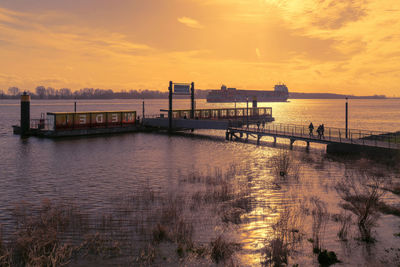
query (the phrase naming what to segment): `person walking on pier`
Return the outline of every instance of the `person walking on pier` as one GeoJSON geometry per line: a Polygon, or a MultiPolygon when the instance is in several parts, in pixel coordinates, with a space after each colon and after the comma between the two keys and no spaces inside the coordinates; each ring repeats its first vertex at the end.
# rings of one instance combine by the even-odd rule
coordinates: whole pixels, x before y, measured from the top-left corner
{"type": "Polygon", "coordinates": [[[308,128],[309,128],[309,133],[310,137],[313,136],[313,131],[314,127],[312,123],[313,122],[311,122],[308,128]]]}
{"type": "Polygon", "coordinates": [[[321,136],[324,140],[325,139],[324,136],[324,124],[322,124],[321,127],[321,136]]]}
{"type": "Polygon", "coordinates": [[[318,138],[321,139],[322,135],[322,127],[320,124],[317,129],[318,138]]]}

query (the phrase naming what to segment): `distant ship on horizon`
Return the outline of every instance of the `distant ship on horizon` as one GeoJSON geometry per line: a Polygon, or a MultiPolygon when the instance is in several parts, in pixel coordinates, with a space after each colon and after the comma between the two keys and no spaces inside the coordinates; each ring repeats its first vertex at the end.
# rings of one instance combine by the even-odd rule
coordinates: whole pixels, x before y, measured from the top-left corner
{"type": "Polygon", "coordinates": [[[206,98],[208,102],[218,103],[235,102],[242,102],[251,101],[255,99],[259,102],[286,102],[289,96],[288,87],[284,84],[278,84],[274,86],[274,91],[245,90],[239,90],[235,88],[228,88],[224,85],[222,85],[220,90],[211,90],[208,94],[206,98]]]}

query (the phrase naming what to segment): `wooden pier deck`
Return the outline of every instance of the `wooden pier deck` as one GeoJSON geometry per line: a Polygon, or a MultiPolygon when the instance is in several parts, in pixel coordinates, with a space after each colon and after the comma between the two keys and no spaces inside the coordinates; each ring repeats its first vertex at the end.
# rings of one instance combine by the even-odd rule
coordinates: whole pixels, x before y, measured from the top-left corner
{"type": "Polygon", "coordinates": [[[319,137],[315,131],[310,136],[308,126],[288,124],[268,124],[264,127],[259,127],[255,126],[247,127],[228,127],[226,134],[226,140],[233,140],[233,138],[247,140],[251,136],[257,139],[257,143],[258,145],[262,137],[266,136],[273,137],[275,144],[277,138],[290,139],[290,146],[292,147],[295,141],[301,141],[306,142],[308,149],[311,143],[319,143],[328,145],[327,149],[336,150],[340,148],[339,150],[351,152],[353,150],[371,149],[400,150],[400,132],[394,133],[349,129],[348,129],[346,138],[346,129],[325,127],[324,136],[319,137]]]}

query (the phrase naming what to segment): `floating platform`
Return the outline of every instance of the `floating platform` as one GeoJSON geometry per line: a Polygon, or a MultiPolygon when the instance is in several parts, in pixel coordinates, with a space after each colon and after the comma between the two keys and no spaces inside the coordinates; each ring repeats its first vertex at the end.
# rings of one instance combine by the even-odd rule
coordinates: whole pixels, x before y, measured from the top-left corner
{"type": "MultiPolygon", "coordinates": [[[[137,132],[141,130],[140,126],[133,125],[133,126],[114,127],[106,128],[92,128],[82,129],[60,130],[55,131],[51,130],[42,130],[31,128],[24,136],[32,136],[48,138],[66,137],[81,136],[95,135],[114,134],[120,133],[137,132]]],[[[14,134],[21,135],[21,127],[13,124],[13,130],[14,134]]]]}
{"type": "Polygon", "coordinates": [[[26,136],[48,137],[51,138],[60,137],[79,136],[105,134],[109,134],[131,132],[137,132],[141,128],[137,125],[136,116],[136,111],[94,111],[90,112],[51,112],[47,113],[47,118],[42,117],[41,119],[31,120],[30,126],[28,130],[22,131],[22,127],[15,125],[13,127],[14,134],[22,134],[26,136]]]}

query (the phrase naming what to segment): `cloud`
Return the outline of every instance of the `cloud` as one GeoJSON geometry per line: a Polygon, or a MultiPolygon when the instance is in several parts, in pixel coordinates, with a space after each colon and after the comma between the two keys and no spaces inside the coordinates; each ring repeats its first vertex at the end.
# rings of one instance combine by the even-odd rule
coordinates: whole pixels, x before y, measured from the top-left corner
{"type": "Polygon", "coordinates": [[[197,20],[187,17],[184,16],[177,19],[178,21],[179,22],[189,27],[193,28],[200,29],[204,28],[204,26],[200,24],[197,20]]]}
{"type": "MultiPolygon", "coordinates": [[[[2,8],[0,8],[0,45],[16,48],[18,47],[23,48],[43,49],[43,48],[60,51],[65,51],[78,53],[87,52],[102,54],[115,54],[126,55],[149,51],[152,48],[145,44],[137,43],[127,40],[127,36],[123,34],[69,24],[54,25],[52,22],[57,15],[55,13],[49,14],[36,14],[16,12],[2,8]]],[[[66,17],[61,12],[57,17],[66,17]]]]}

